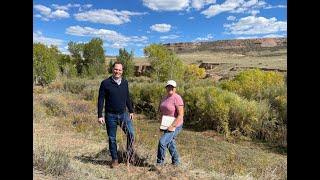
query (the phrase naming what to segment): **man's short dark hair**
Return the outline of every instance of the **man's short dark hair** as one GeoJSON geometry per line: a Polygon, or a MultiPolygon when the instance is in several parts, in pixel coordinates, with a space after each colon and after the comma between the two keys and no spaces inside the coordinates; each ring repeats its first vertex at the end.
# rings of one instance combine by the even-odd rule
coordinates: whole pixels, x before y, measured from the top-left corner
{"type": "Polygon", "coordinates": [[[124,69],[124,66],[122,62],[118,61],[117,61],[113,63],[112,67],[114,68],[115,66],[115,64],[121,64],[123,69],[124,69]]]}

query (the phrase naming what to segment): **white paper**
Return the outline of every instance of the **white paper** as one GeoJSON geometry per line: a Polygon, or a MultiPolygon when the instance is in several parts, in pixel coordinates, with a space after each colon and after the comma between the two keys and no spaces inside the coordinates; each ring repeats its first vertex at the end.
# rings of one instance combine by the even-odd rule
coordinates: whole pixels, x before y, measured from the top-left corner
{"type": "Polygon", "coordinates": [[[172,124],[175,119],[175,117],[169,116],[167,116],[163,115],[162,117],[160,129],[165,130],[167,130],[170,125],[172,124]]]}

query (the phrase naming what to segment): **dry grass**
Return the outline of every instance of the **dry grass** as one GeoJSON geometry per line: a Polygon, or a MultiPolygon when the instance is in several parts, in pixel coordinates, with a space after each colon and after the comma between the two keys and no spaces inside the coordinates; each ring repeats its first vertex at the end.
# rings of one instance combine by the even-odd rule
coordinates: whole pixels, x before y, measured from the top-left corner
{"type": "MultiPolygon", "coordinates": [[[[204,132],[195,132],[190,130],[184,129],[178,137],[177,143],[182,163],[180,167],[174,168],[170,165],[170,156],[167,152],[166,160],[166,164],[163,168],[154,170],[153,166],[156,159],[157,144],[161,134],[158,130],[158,122],[148,119],[144,116],[140,115],[136,115],[134,122],[136,139],[135,145],[136,155],[138,162],[133,165],[127,166],[121,162],[118,169],[111,169],[108,165],[111,160],[108,150],[107,138],[105,127],[98,124],[96,120],[96,115],[95,106],[92,102],[82,99],[80,95],[67,92],[61,92],[58,87],[57,91],[43,89],[34,91],[34,153],[43,152],[61,152],[61,154],[57,153],[51,153],[55,155],[54,162],[66,162],[68,168],[62,173],[55,173],[43,174],[44,168],[40,168],[41,172],[35,170],[34,179],[111,179],[229,179],[286,179],[286,174],[287,166],[286,155],[281,155],[268,150],[251,142],[241,143],[234,143],[226,142],[217,135],[213,137],[206,136],[204,132]],[[53,106],[48,106],[48,102],[59,105],[54,107],[58,108],[57,112],[65,112],[63,113],[52,113],[48,110],[53,106]],[[61,157],[67,161],[61,161],[58,157],[61,157]]],[[[126,144],[126,137],[120,128],[118,128],[118,138],[119,153],[124,152],[126,144]]],[[[58,170],[61,165],[55,165],[48,168],[58,170]]]]}
{"type": "Polygon", "coordinates": [[[275,56],[269,55],[260,55],[256,53],[257,54],[242,54],[236,53],[216,52],[199,52],[195,53],[188,53],[178,54],[178,55],[182,60],[188,64],[195,63],[199,63],[200,61],[204,62],[219,63],[223,63],[236,65],[240,67],[263,67],[272,68],[287,69],[287,58],[286,54],[282,53],[276,55],[277,52],[275,52],[269,53],[272,54],[276,54],[275,56]]]}
{"type": "MultiPolygon", "coordinates": [[[[182,53],[176,54],[180,59],[187,64],[195,63],[198,64],[201,62],[222,63],[230,64],[232,65],[236,65],[240,67],[258,67],[275,68],[287,70],[287,53],[285,49],[279,50],[274,52],[268,51],[254,52],[254,51],[246,53],[240,54],[242,53],[220,52],[212,52],[206,51],[187,53],[182,53]]],[[[144,65],[149,64],[147,58],[140,57],[134,59],[136,65],[144,65]]]]}

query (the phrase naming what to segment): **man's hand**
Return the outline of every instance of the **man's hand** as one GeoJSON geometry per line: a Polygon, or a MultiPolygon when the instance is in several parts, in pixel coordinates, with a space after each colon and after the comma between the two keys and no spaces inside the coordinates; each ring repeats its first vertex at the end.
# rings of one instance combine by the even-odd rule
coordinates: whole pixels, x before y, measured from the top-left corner
{"type": "Polygon", "coordinates": [[[104,124],[105,124],[105,120],[104,117],[100,117],[102,118],[98,118],[99,123],[104,124]]]}
{"type": "Polygon", "coordinates": [[[134,114],[135,113],[130,113],[129,115],[131,120],[133,120],[134,114]]]}

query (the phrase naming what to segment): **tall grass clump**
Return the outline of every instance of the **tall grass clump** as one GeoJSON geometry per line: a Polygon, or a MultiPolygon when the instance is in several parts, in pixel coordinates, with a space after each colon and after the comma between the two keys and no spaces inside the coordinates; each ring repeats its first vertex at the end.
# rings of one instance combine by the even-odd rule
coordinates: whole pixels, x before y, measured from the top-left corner
{"type": "Polygon", "coordinates": [[[47,148],[43,146],[38,146],[40,147],[36,148],[33,154],[33,166],[37,169],[42,171],[46,174],[50,174],[59,176],[64,174],[65,173],[69,170],[70,170],[70,160],[68,156],[65,152],[58,150],[54,150],[47,148]]]}
{"type": "Polygon", "coordinates": [[[46,112],[48,115],[55,116],[66,116],[67,114],[66,108],[66,103],[62,100],[58,98],[58,99],[55,97],[47,97],[42,100],[42,102],[47,109],[46,108],[46,112]]]}
{"type": "Polygon", "coordinates": [[[75,78],[73,79],[69,79],[65,80],[63,86],[65,91],[67,91],[72,93],[79,94],[86,86],[87,88],[87,80],[85,79],[75,78]]]}

